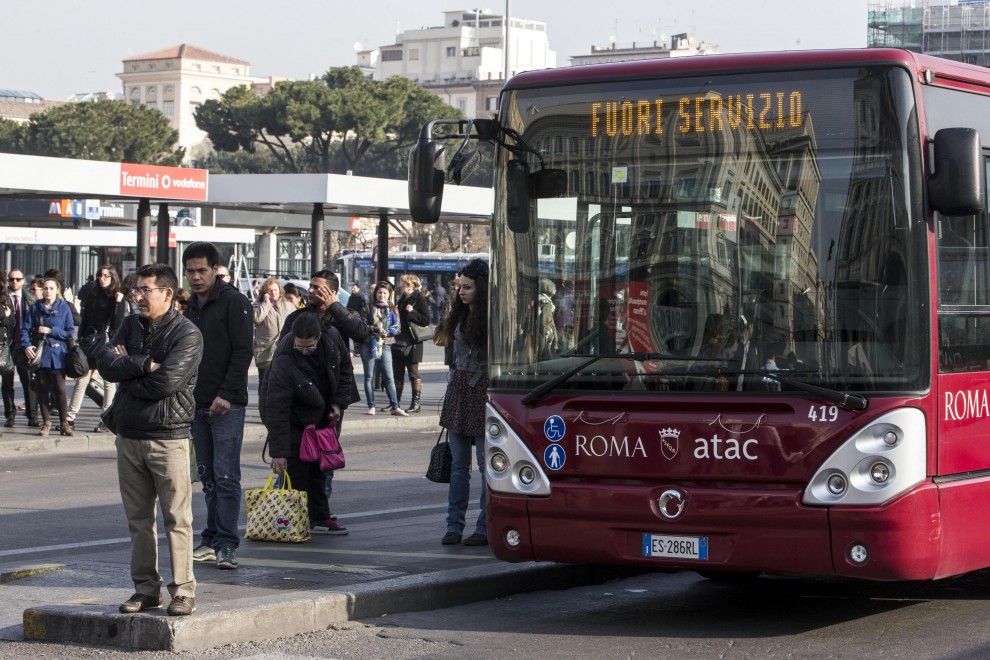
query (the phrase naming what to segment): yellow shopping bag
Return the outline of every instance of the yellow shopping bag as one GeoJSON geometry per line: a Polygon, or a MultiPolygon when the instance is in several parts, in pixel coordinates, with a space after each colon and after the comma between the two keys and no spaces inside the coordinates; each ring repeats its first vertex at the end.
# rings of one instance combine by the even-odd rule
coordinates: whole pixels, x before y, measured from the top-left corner
{"type": "Polygon", "coordinates": [[[311,540],[307,492],[292,490],[288,473],[284,472],[281,488],[274,488],[275,473],[271,472],[264,487],[246,490],[245,495],[247,518],[246,538],[257,541],[263,541],[297,543],[311,540]]]}

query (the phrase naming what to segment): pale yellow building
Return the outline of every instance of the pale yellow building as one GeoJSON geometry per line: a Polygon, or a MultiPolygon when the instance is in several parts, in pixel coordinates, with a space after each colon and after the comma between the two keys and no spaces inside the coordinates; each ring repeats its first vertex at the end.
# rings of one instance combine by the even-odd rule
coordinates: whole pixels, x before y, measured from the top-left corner
{"type": "Polygon", "coordinates": [[[124,99],[134,105],[144,105],[158,110],[164,114],[179,133],[179,146],[185,147],[187,159],[195,157],[194,149],[202,144],[207,136],[195,125],[194,112],[206,100],[220,98],[224,92],[234,87],[244,85],[255,88],[260,94],[270,90],[275,80],[251,77],[249,62],[206,50],[190,44],[180,45],[162,50],[123,59],[123,72],[117,74],[123,84],[124,99]]]}

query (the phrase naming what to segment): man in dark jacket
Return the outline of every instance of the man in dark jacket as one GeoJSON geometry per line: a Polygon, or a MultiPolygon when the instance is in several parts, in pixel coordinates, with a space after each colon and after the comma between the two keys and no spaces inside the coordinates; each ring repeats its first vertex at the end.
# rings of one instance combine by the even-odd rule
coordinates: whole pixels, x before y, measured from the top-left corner
{"type": "MultiPolygon", "coordinates": [[[[332,328],[337,330],[346,343],[349,339],[356,346],[367,340],[371,333],[366,317],[348,309],[338,301],[339,277],[330,270],[324,269],[312,274],[308,291],[307,307],[291,314],[287,317],[280,334],[281,339],[291,332],[294,322],[303,312],[311,312],[319,319],[325,333],[332,328]]],[[[361,401],[356,380],[351,369],[350,403],[361,401]]],[[[325,481],[325,488],[328,500],[332,493],[333,471],[327,471],[325,481]]],[[[334,522],[334,530],[325,533],[347,534],[347,529],[334,522]]],[[[340,436],[343,414],[337,421],[338,438],[340,436]]]]}
{"type": "Polygon", "coordinates": [[[325,475],[320,470],[320,462],[302,462],[299,457],[303,428],[311,423],[319,430],[337,425],[344,410],[350,404],[353,370],[347,347],[335,328],[323,329],[321,323],[313,313],[304,313],[296,317],[289,334],[280,341],[269,373],[263,383],[259,399],[260,414],[267,429],[273,471],[280,473],[287,469],[294,489],[307,492],[311,532],[342,535],[348,531],[332,520],[325,488],[325,475]]]}
{"type": "Polygon", "coordinates": [[[193,292],[184,313],[202,332],[204,339],[204,357],[200,367],[195,392],[196,409],[192,429],[198,469],[207,507],[207,521],[193,559],[199,562],[216,562],[217,568],[230,570],[237,567],[235,552],[239,545],[238,521],[241,502],[240,463],[246,405],[248,401],[247,374],[253,355],[253,319],[250,301],[234,287],[218,277],[219,253],[210,242],[193,242],[185,249],[182,257],[186,277],[193,292]]]}
{"type": "Polygon", "coordinates": [[[189,430],[194,411],[193,392],[203,351],[203,338],[195,326],[171,308],[178,283],[174,271],[165,264],[141,266],[133,296],[138,300],[139,314],[126,317],[108,346],[100,337],[88,352],[104,379],[121,384],[105,421],[116,436],[119,488],[131,535],[131,574],[136,593],[118,609],[126,614],[162,607],[161,587],[163,580],[158,571],[155,502],[160,502],[169,549],[172,579],[167,587],[172,599],[167,611],[169,615],[187,615],[195,611],[195,581],[193,570],[192,488],[189,478],[189,430]]]}

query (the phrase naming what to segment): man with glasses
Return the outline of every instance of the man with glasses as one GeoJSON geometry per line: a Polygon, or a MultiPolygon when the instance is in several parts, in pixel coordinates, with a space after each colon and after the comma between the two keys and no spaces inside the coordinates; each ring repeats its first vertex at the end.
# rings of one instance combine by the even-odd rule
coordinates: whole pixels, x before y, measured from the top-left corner
{"type": "MultiPolygon", "coordinates": [[[[14,314],[14,320],[13,337],[19,337],[21,329],[27,321],[29,310],[37,298],[24,287],[25,277],[21,270],[14,268],[8,274],[8,291],[11,301],[11,308],[14,314]]],[[[16,370],[24,392],[25,413],[30,427],[41,427],[38,420],[39,404],[32,385],[32,373],[26,368],[26,363],[21,360],[15,360],[16,370]]],[[[5,377],[2,382],[4,400],[13,399],[13,379],[5,377]]],[[[16,413],[6,418],[5,427],[12,428],[15,424],[16,413]]],[[[15,342],[11,350],[21,351],[19,342],[15,342]]]]}
{"type": "Polygon", "coordinates": [[[200,365],[195,392],[196,409],[192,429],[198,469],[207,507],[207,522],[193,556],[196,562],[215,562],[218,569],[232,570],[237,567],[235,552],[239,545],[238,525],[241,499],[240,464],[248,390],[248,369],[253,357],[253,314],[250,302],[231,285],[220,278],[219,254],[215,246],[207,242],[193,242],[184,251],[182,257],[186,278],[192,291],[184,315],[202,331],[204,339],[204,357],[200,365]]]}
{"type": "Polygon", "coordinates": [[[172,580],[167,586],[172,599],[166,611],[171,617],[194,613],[196,583],[193,571],[192,487],[189,477],[189,430],[194,414],[193,393],[203,349],[203,338],[195,326],[173,309],[173,299],[179,285],[174,271],[166,264],[150,264],[137,270],[137,286],[130,292],[138,302],[139,314],[127,316],[108,344],[98,337],[88,351],[104,378],[120,385],[112,406],[103,417],[116,436],[117,462],[120,492],[131,535],[130,573],[136,592],[118,608],[124,614],[162,608],[162,578],[158,570],[158,546],[155,505],[160,502],[171,563],[172,580]]]}

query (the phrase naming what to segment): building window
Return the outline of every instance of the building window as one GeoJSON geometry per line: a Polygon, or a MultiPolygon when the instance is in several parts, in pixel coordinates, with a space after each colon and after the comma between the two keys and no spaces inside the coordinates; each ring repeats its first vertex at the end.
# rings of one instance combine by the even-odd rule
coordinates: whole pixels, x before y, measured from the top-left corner
{"type": "Polygon", "coordinates": [[[230,73],[234,75],[240,75],[240,70],[237,68],[235,67],[230,69],[230,73]]]}
{"type": "Polygon", "coordinates": [[[456,47],[447,47],[446,50],[446,56],[449,57],[455,57],[456,55],[456,51],[457,51],[456,47]]]}
{"type": "Polygon", "coordinates": [[[150,65],[149,63],[149,71],[153,71],[157,70],[157,66],[155,63],[151,63],[150,65]]]}
{"type": "Polygon", "coordinates": [[[202,69],[201,64],[200,64],[197,63],[192,65],[193,70],[197,71],[201,71],[202,69]]]}
{"type": "Polygon", "coordinates": [[[409,60],[414,61],[419,60],[419,49],[415,48],[411,48],[409,51],[409,60]]]}
{"type": "Polygon", "coordinates": [[[166,95],[167,94],[170,94],[174,93],[174,87],[172,86],[167,86],[165,90],[166,95]]]}
{"type": "Polygon", "coordinates": [[[190,89],[190,93],[197,96],[202,94],[201,90],[199,87],[195,86],[190,89]]]}
{"type": "Polygon", "coordinates": [[[466,104],[466,99],[460,98],[458,99],[457,100],[457,106],[460,111],[465,112],[467,103],[466,104]]]}
{"type": "Polygon", "coordinates": [[[194,101],[189,103],[189,111],[190,115],[194,116],[201,104],[202,103],[194,101]]]}
{"type": "Polygon", "coordinates": [[[131,71],[134,72],[139,71],[139,65],[137,64],[132,64],[131,67],[131,71]]]}
{"type": "Polygon", "coordinates": [[[382,61],[402,61],[402,50],[384,50],[381,54],[382,61]]]}
{"type": "Polygon", "coordinates": [[[139,98],[140,96],[140,89],[137,87],[134,88],[133,87],[130,94],[132,98],[139,98]]]}
{"type": "Polygon", "coordinates": [[[494,112],[498,109],[498,96],[491,96],[486,98],[485,105],[486,110],[494,112]]]}
{"type": "Polygon", "coordinates": [[[146,107],[150,109],[157,109],[157,102],[153,100],[146,102],[146,107]]]}
{"type": "Polygon", "coordinates": [[[212,71],[215,73],[221,73],[221,67],[218,65],[212,67],[212,71]]]}
{"type": "Polygon", "coordinates": [[[171,62],[167,62],[165,66],[167,70],[171,70],[174,68],[174,64],[171,62]]]}
{"type": "Polygon", "coordinates": [[[162,112],[168,117],[172,117],[174,113],[174,101],[169,100],[163,102],[162,112]]]}
{"type": "Polygon", "coordinates": [[[151,97],[155,97],[157,93],[157,87],[155,86],[149,86],[146,91],[146,96],[150,98],[151,97]]]}

